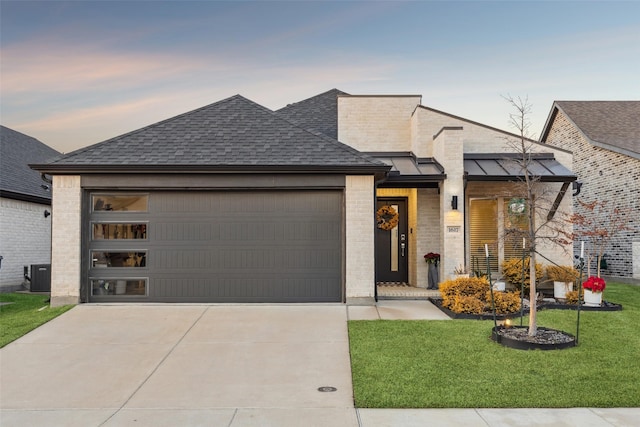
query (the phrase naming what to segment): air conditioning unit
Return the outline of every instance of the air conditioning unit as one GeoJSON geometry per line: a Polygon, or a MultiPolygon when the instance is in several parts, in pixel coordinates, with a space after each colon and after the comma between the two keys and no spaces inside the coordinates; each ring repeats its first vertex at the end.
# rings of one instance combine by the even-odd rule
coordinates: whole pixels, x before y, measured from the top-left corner
{"type": "Polygon", "coordinates": [[[51,292],[51,264],[31,264],[31,279],[30,290],[33,292],[51,292]]]}

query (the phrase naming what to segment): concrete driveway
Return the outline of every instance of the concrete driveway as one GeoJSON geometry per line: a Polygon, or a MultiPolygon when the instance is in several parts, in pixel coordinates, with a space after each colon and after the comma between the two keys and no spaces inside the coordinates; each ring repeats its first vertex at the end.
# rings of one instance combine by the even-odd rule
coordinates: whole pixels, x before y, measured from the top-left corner
{"type": "Polygon", "coordinates": [[[62,426],[66,427],[121,426],[213,426],[236,427],[250,426],[415,427],[428,425],[452,427],[563,426],[636,426],[640,415],[639,408],[493,409],[355,409],[353,402],[347,327],[347,320],[406,319],[449,319],[428,301],[381,301],[376,306],[310,305],[80,305],[0,350],[0,426],[62,426]],[[319,392],[320,387],[334,387],[336,392],[319,392]]]}
{"type": "Polygon", "coordinates": [[[0,357],[0,425],[5,426],[188,426],[303,425],[312,426],[358,426],[353,402],[347,328],[347,307],[340,305],[218,305],[126,305],[80,305],[1,350],[0,357]],[[323,392],[317,390],[322,387],[333,387],[337,391],[323,392]]]}

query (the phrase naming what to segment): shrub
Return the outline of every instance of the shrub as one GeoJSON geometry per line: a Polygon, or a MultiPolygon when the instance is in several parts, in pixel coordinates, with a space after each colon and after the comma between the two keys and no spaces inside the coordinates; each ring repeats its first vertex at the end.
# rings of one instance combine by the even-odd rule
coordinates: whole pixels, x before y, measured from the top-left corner
{"type": "Polygon", "coordinates": [[[458,295],[453,298],[452,306],[448,308],[457,313],[463,313],[480,314],[486,311],[486,303],[475,297],[471,296],[458,295]]]}
{"type": "Polygon", "coordinates": [[[565,298],[565,303],[570,304],[577,304],[578,302],[578,291],[576,290],[574,291],[570,291],[566,293],[565,298]]]}
{"type": "MultiPolygon", "coordinates": [[[[502,273],[503,277],[509,282],[518,287],[522,286],[523,276],[522,259],[517,258],[513,258],[509,260],[503,261],[501,265],[502,273]]],[[[524,278],[525,292],[527,292],[530,284],[530,259],[528,256],[524,261],[525,268],[524,273],[524,278]]],[[[542,278],[544,269],[542,263],[536,263],[535,267],[536,275],[536,283],[539,283],[542,278]]]]}
{"type": "MultiPolygon", "coordinates": [[[[460,278],[446,281],[440,284],[440,290],[443,300],[443,306],[457,313],[465,313],[480,314],[491,310],[491,293],[488,280],[484,278],[470,277],[472,278],[460,278]]],[[[496,307],[496,312],[501,314],[518,312],[520,309],[520,299],[519,292],[511,292],[507,293],[499,292],[494,292],[494,300],[496,307]]]]}
{"type": "MultiPolygon", "coordinates": [[[[494,292],[494,301],[496,313],[501,314],[505,314],[518,312],[521,307],[521,300],[519,291],[512,292],[494,292]]],[[[487,291],[485,295],[485,299],[488,304],[490,310],[491,298],[491,292],[487,291]]]]}
{"type": "Polygon", "coordinates": [[[486,279],[471,277],[462,277],[453,280],[449,280],[441,283],[439,287],[441,295],[443,299],[443,306],[452,310],[452,311],[456,311],[452,308],[456,305],[456,297],[471,297],[481,301],[487,289],[489,289],[489,284],[486,279]]]}
{"type": "Polygon", "coordinates": [[[577,282],[579,277],[579,272],[572,266],[561,266],[551,265],[546,267],[546,272],[548,277],[550,281],[573,283],[577,282]]]}

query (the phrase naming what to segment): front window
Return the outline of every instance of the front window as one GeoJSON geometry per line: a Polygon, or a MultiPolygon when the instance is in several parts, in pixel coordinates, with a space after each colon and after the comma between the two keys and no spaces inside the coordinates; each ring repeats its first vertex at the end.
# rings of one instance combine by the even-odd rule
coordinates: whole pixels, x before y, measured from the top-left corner
{"type": "Polygon", "coordinates": [[[473,273],[486,274],[487,268],[485,249],[485,244],[487,245],[490,253],[489,261],[491,272],[498,272],[500,262],[515,258],[522,258],[523,236],[529,228],[528,226],[526,201],[520,198],[497,198],[492,199],[471,199],[469,213],[469,248],[473,273]]]}
{"type": "Polygon", "coordinates": [[[469,246],[473,273],[487,274],[487,266],[485,250],[485,244],[489,248],[489,263],[492,271],[498,271],[498,205],[496,199],[470,199],[469,220],[469,246]]]}
{"type": "Polygon", "coordinates": [[[521,259],[523,250],[523,237],[529,229],[526,201],[520,198],[513,198],[511,199],[505,199],[504,206],[504,254],[503,258],[505,261],[515,258],[521,259]]]}

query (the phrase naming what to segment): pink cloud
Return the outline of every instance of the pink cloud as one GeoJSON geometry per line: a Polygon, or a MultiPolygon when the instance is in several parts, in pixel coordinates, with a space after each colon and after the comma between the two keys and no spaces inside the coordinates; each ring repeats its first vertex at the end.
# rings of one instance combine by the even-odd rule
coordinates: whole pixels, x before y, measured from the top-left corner
{"type": "Polygon", "coordinates": [[[135,86],[143,82],[155,79],[161,79],[202,68],[205,64],[193,59],[174,54],[169,55],[123,52],[113,52],[80,44],[72,45],[39,40],[13,45],[3,49],[0,53],[2,57],[3,96],[27,92],[76,92],[86,90],[94,91],[99,88],[125,88],[135,86]]]}

